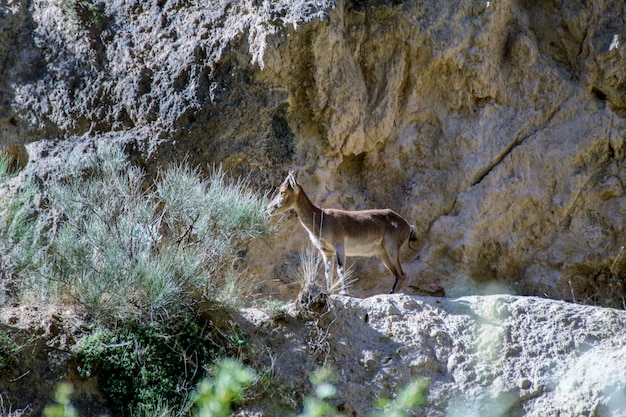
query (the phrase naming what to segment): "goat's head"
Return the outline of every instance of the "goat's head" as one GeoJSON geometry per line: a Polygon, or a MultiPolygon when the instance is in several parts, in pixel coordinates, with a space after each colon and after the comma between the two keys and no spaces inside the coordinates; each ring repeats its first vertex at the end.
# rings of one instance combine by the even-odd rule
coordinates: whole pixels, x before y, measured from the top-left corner
{"type": "Polygon", "coordinates": [[[297,205],[298,195],[300,192],[300,187],[297,182],[294,171],[290,171],[286,178],[279,188],[278,192],[272,201],[267,205],[267,212],[271,215],[275,215],[283,213],[293,208],[297,205]]]}

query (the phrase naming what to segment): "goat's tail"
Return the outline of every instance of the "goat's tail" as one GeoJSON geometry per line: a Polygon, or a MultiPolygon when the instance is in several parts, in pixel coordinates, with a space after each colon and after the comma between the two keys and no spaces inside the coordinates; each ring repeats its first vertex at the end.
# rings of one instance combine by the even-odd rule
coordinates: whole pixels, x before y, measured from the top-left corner
{"type": "Polygon", "coordinates": [[[411,245],[412,242],[416,242],[418,241],[417,230],[415,226],[414,225],[410,225],[410,234],[408,242],[408,246],[414,251],[415,251],[419,250],[415,248],[411,245]]]}

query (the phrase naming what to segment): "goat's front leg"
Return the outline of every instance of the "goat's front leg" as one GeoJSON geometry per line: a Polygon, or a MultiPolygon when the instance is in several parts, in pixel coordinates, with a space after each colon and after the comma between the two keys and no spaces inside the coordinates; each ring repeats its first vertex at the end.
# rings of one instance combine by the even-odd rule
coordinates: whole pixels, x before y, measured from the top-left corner
{"type": "Polygon", "coordinates": [[[343,244],[335,246],[336,257],[337,263],[337,273],[340,281],[341,289],[340,295],[347,295],[347,287],[345,277],[345,263],[346,261],[345,248],[343,244]]]}
{"type": "Polygon", "coordinates": [[[329,294],[331,292],[333,275],[333,265],[335,253],[331,251],[325,250],[321,251],[324,264],[324,270],[326,282],[326,290],[329,294]]]}

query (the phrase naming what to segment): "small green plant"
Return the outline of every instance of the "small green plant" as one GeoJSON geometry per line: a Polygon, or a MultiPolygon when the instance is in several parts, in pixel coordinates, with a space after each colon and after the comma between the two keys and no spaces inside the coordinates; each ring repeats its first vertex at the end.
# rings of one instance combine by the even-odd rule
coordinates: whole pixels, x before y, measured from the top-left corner
{"type": "Polygon", "coordinates": [[[14,357],[14,354],[20,350],[20,347],[6,332],[0,331],[0,370],[1,370],[10,364],[14,357]]]}
{"type": "MultiPolygon", "coordinates": [[[[317,370],[310,376],[310,380],[315,389],[315,396],[304,397],[304,408],[302,413],[297,417],[344,417],[330,401],[335,397],[337,391],[336,387],[337,379],[336,373],[330,367],[326,366],[317,370]]],[[[371,414],[371,417],[407,417],[411,411],[416,409],[426,404],[426,400],[425,391],[428,385],[427,379],[419,378],[411,382],[402,389],[393,400],[384,398],[379,399],[375,404],[383,411],[378,411],[371,414]]]]}
{"type": "Polygon", "coordinates": [[[329,367],[322,367],[310,375],[310,381],[313,385],[315,389],[315,396],[309,396],[304,398],[303,411],[298,417],[343,417],[344,415],[338,412],[336,408],[330,401],[335,397],[337,390],[335,385],[337,381],[336,373],[329,367]]]}
{"type": "Polygon", "coordinates": [[[71,394],[73,393],[73,386],[68,383],[59,383],[55,389],[55,397],[54,404],[49,405],[44,408],[43,413],[43,417],[78,417],[78,413],[70,401],[71,394]]]}
{"type": "Polygon", "coordinates": [[[235,359],[224,359],[213,369],[213,378],[206,378],[199,383],[191,398],[197,410],[198,417],[227,417],[231,415],[231,411],[232,403],[237,403],[242,400],[244,389],[252,384],[256,378],[256,373],[250,368],[245,366],[235,359]]]}
{"type": "Polygon", "coordinates": [[[428,386],[428,380],[421,378],[417,378],[401,389],[393,400],[384,398],[377,400],[377,406],[383,411],[374,412],[371,417],[405,417],[409,416],[411,411],[426,404],[427,398],[425,393],[428,386]]]}

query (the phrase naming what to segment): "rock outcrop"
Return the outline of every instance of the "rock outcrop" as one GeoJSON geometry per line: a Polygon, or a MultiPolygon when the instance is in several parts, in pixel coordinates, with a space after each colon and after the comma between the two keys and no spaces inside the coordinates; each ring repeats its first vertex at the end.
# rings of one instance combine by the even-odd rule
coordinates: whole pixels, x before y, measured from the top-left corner
{"type": "MultiPolygon", "coordinates": [[[[393,397],[401,387],[419,376],[429,380],[427,405],[414,415],[455,417],[482,416],[621,416],[626,415],[626,350],[625,344],[626,312],[531,297],[518,297],[502,295],[461,297],[457,299],[382,295],[360,300],[347,297],[330,297],[316,319],[303,326],[296,313],[273,319],[254,310],[245,311],[244,316],[252,326],[252,340],[259,336],[270,348],[272,357],[266,359],[275,375],[275,398],[288,397],[291,392],[313,393],[307,379],[312,370],[324,363],[335,368],[338,376],[336,406],[348,416],[365,416],[371,413],[374,400],[381,397],[393,397]]],[[[266,397],[262,404],[246,406],[238,415],[274,416],[266,407],[270,403],[266,397]]]]}
{"type": "MultiPolygon", "coordinates": [[[[295,162],[311,175],[308,187],[320,203],[354,208],[390,207],[414,221],[421,232],[421,256],[407,267],[414,288],[426,292],[444,288],[447,294],[475,293],[495,282],[513,292],[582,300],[624,293],[622,270],[613,268],[620,252],[624,230],[624,186],[625,91],[624,5],[616,2],[582,3],[496,1],[425,4],[418,2],[397,2],[392,5],[381,2],[339,3],[327,20],[308,30],[297,31],[276,47],[267,49],[263,74],[278,73],[281,80],[295,79],[290,88],[288,119],[296,132],[298,155],[295,162]]],[[[378,278],[385,273],[371,264],[357,273],[378,278]]],[[[381,292],[390,285],[387,278],[383,284],[371,283],[364,293],[381,292]]]]}
{"type": "MultiPolygon", "coordinates": [[[[428,417],[592,416],[619,417],[626,415],[626,312],[547,299],[502,295],[447,298],[398,295],[379,295],[364,299],[336,296],[316,298],[308,307],[293,304],[284,310],[243,309],[238,317],[227,312],[227,322],[236,319],[247,344],[254,347],[254,366],[267,377],[267,389],[262,395],[250,395],[234,415],[262,417],[293,416],[301,411],[302,397],[314,395],[308,376],[325,364],[337,371],[337,395],[332,403],[347,416],[367,416],[373,411],[374,401],[380,397],[392,398],[410,381],[418,377],[428,379],[427,404],[413,415],[428,417]]],[[[75,389],[72,401],[81,416],[110,414],[94,379],[83,380],[78,376],[76,359],[72,353],[85,327],[80,315],[69,307],[49,306],[45,308],[0,308],[0,331],[18,343],[0,377],[0,393],[7,416],[40,415],[43,407],[51,402],[55,384],[60,380],[73,383],[75,389]]],[[[213,312],[216,323],[220,325],[219,313],[213,312]]]]}

